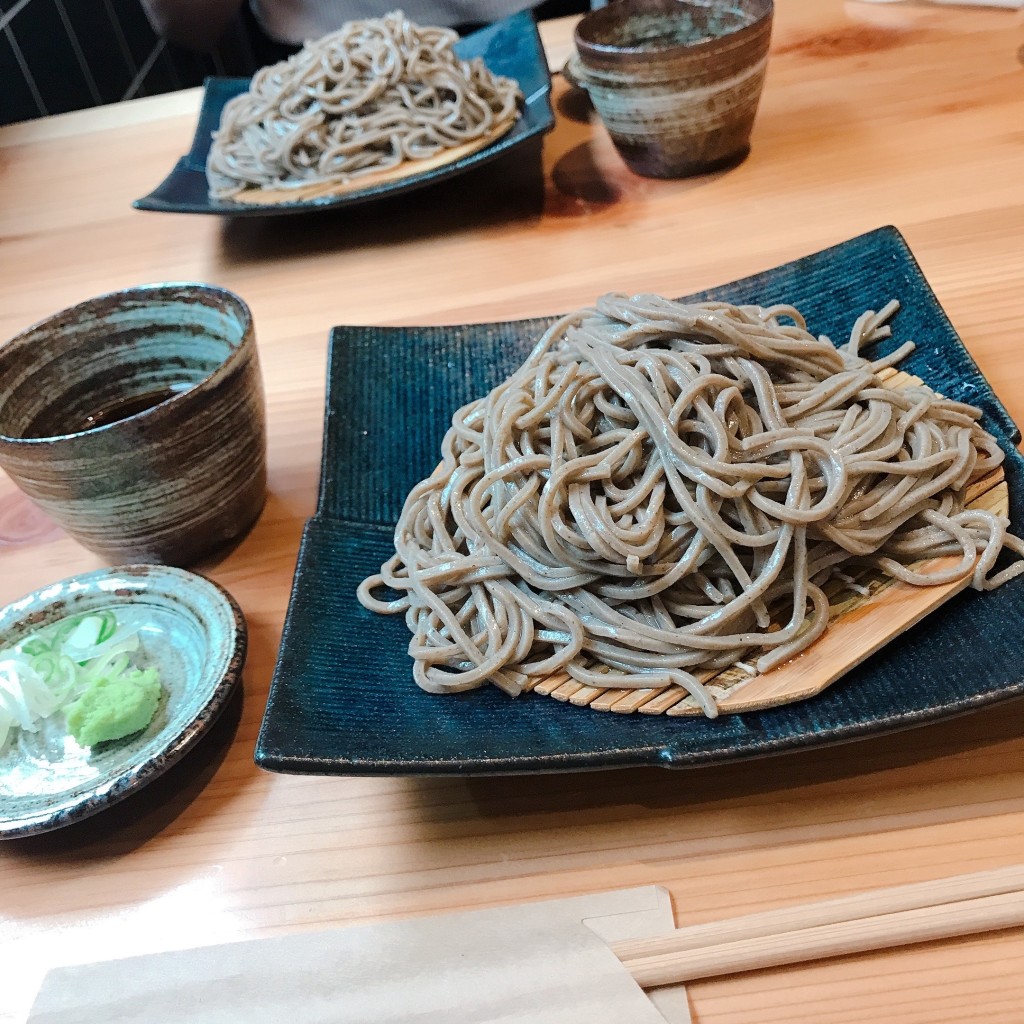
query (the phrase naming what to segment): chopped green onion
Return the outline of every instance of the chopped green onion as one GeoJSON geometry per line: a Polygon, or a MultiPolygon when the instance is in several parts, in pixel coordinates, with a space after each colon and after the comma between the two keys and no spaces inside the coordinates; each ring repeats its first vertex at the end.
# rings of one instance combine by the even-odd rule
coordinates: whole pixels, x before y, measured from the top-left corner
{"type": "Polygon", "coordinates": [[[107,611],[103,611],[98,614],[102,621],[100,627],[98,642],[103,643],[113,636],[118,627],[116,618],[113,612],[107,611]]]}
{"type": "Polygon", "coordinates": [[[81,619],[74,630],[67,638],[64,647],[76,650],[82,650],[94,647],[99,643],[100,632],[104,622],[97,616],[88,615],[81,619]]]}
{"type": "MultiPolygon", "coordinates": [[[[155,669],[142,670],[132,663],[132,655],[139,651],[141,645],[138,628],[120,628],[113,611],[103,611],[72,616],[27,638],[11,649],[0,650],[0,745],[2,749],[12,729],[19,728],[26,732],[38,732],[40,721],[60,710],[67,712],[87,694],[102,686],[108,706],[113,693],[120,693],[130,700],[135,700],[134,691],[144,678],[148,693],[143,707],[156,706],[151,691],[160,684],[155,669]]],[[[75,729],[75,734],[89,737],[97,733],[75,729]]]]}
{"type": "Polygon", "coordinates": [[[4,658],[0,663],[0,745],[5,741],[11,728],[16,726],[27,732],[38,731],[38,721],[48,716],[58,709],[59,703],[50,689],[28,663],[15,656],[4,658]]]}

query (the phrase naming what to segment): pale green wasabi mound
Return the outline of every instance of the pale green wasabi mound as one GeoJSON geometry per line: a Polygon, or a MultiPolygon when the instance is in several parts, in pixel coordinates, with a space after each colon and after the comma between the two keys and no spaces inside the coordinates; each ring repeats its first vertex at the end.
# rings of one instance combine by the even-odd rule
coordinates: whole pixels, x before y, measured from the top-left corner
{"type": "Polygon", "coordinates": [[[90,684],[82,695],[65,709],[65,718],[69,732],[80,746],[90,746],[128,736],[148,726],[155,716],[161,693],[161,686],[157,669],[150,668],[142,671],[128,671],[114,678],[100,677],[90,684]]]}

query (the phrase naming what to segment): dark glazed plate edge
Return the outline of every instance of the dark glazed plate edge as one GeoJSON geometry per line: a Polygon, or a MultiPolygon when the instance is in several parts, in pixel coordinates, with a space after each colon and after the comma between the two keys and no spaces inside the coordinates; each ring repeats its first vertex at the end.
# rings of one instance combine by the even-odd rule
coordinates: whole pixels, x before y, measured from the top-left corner
{"type": "MultiPolygon", "coordinates": [[[[404,623],[365,614],[354,599],[354,584],[387,556],[391,526],[406,490],[434,465],[446,415],[460,402],[481,392],[474,375],[493,358],[503,359],[554,318],[509,323],[397,328],[339,327],[333,333],[318,514],[305,527],[281,648],[254,757],[261,768],[289,773],[395,775],[401,774],[494,775],[656,765],[680,768],[751,759],[907,729],[1024,696],[1024,664],[1016,657],[1012,623],[1024,616],[1024,579],[987,594],[962,594],[816,698],[779,708],[707,720],[601,714],[530,695],[512,702],[492,687],[457,697],[432,697],[415,689],[408,668],[404,623]],[[357,429],[376,397],[359,398],[354,381],[379,383],[414,360],[416,370],[434,367],[434,377],[402,404],[411,418],[394,427],[401,439],[386,437],[386,429],[357,429]],[[383,458],[383,476],[368,454],[391,439],[400,457],[383,458]],[[394,686],[414,713],[388,711],[394,686]],[[967,655],[971,672],[959,671],[967,655]]],[[[811,329],[842,310],[847,331],[862,308],[878,308],[897,291],[906,304],[894,323],[898,339],[905,340],[907,322],[920,348],[905,364],[944,394],[981,405],[986,425],[1006,451],[1013,523],[1024,520],[1024,460],[1014,448],[1020,433],[959,339],[900,233],[890,225],[765,272],[691,296],[696,299],[790,301],[807,310],[811,329]]],[[[379,399],[394,409],[395,394],[379,399]]]]}

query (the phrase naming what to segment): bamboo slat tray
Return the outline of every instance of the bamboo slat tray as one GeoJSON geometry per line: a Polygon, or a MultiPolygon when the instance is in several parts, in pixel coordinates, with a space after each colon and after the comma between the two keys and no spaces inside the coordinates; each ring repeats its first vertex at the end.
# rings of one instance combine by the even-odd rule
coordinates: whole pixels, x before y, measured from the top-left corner
{"type": "MultiPolygon", "coordinates": [[[[853,575],[857,591],[841,583],[830,588],[830,625],[816,642],[793,659],[762,675],[738,667],[699,677],[717,698],[719,713],[734,713],[769,708],[812,697],[969,585],[970,576],[951,584],[922,587],[896,581],[877,572],[867,570],[853,575]]],[[[648,689],[605,689],[584,685],[564,673],[529,680],[525,689],[597,711],[677,716],[704,714],[693,698],[679,685],[648,689]]],[[[968,487],[966,506],[1008,516],[1009,494],[1002,466],[968,487]]],[[[888,368],[880,374],[886,387],[899,388],[925,384],[919,377],[888,368]]],[[[920,563],[917,568],[936,572],[959,561],[956,555],[920,563]]]]}
{"type": "Polygon", "coordinates": [[[288,187],[260,187],[247,189],[232,198],[231,202],[254,206],[269,206],[342,196],[381,186],[391,185],[451,166],[491,146],[510,131],[515,122],[514,118],[496,124],[487,134],[479,138],[445,150],[431,157],[420,160],[409,160],[390,168],[341,182],[318,182],[288,187]]]}
{"type": "MultiPolygon", "coordinates": [[[[393,528],[410,488],[433,470],[453,410],[486,392],[519,365],[552,318],[478,324],[406,327],[339,326],[332,334],[320,493],[317,512],[306,526],[278,660],[256,750],[256,762],[269,770],[323,774],[497,774],[652,765],[676,768],[712,764],[877,735],[1024,696],[1024,662],[1019,653],[1019,624],[1024,618],[1024,578],[987,593],[953,594],[956,588],[869,587],[886,603],[859,607],[854,594],[838,600],[832,638],[784,667],[797,682],[766,693],[776,674],[734,689],[731,701],[756,701],[758,709],[706,719],[673,698],[673,713],[601,714],[532,693],[513,700],[493,686],[445,698],[420,691],[412,679],[408,630],[401,616],[378,616],[363,609],[354,596],[357,586],[393,553],[393,528]],[[830,642],[845,673],[841,685],[825,685],[837,673],[812,667],[830,642]],[[885,608],[881,629],[870,622],[878,607],[885,608]],[[878,648],[880,632],[899,639],[878,648]],[[908,628],[927,611],[927,622],[908,628]]],[[[983,424],[1004,451],[1011,524],[1024,523],[1024,460],[1016,449],[1019,433],[952,328],[898,231],[887,227],[771,270],[691,297],[739,302],[790,302],[803,312],[812,330],[842,340],[859,313],[898,297],[902,305],[892,324],[897,341],[914,338],[920,346],[902,365],[942,394],[983,408],[983,424]]],[[[625,710],[622,693],[594,705],[625,710]]]]}

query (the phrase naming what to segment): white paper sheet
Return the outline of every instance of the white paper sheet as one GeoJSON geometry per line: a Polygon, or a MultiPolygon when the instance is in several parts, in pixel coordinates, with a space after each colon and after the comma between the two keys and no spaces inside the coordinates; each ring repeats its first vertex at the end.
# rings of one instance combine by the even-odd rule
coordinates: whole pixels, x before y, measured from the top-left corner
{"type": "Polygon", "coordinates": [[[606,945],[606,941],[654,935],[675,925],[667,891],[653,886],[509,907],[291,935],[56,969],[45,978],[27,1024],[162,1024],[180,1019],[199,1024],[437,1024],[690,1024],[684,989],[661,991],[653,1002],[642,992],[606,945]]]}

